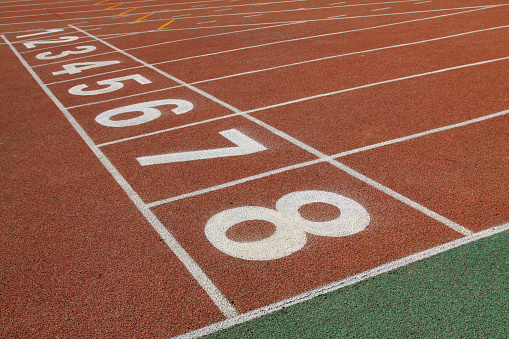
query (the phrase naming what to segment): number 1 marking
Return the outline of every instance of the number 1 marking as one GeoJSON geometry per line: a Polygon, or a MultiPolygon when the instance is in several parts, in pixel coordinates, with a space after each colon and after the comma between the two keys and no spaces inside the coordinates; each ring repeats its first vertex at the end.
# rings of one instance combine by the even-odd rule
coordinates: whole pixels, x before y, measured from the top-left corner
{"type": "Polygon", "coordinates": [[[15,38],[24,38],[28,37],[41,35],[53,33],[60,32],[64,31],[64,29],[50,29],[40,32],[29,34],[18,36],[15,38]]]}
{"type": "Polygon", "coordinates": [[[263,145],[252,139],[236,129],[232,129],[218,132],[224,137],[238,146],[235,147],[230,147],[207,150],[173,153],[158,155],[141,157],[137,158],[138,162],[143,166],[179,162],[183,162],[196,160],[211,159],[225,157],[237,156],[250,154],[266,150],[267,148],[263,145]]]}

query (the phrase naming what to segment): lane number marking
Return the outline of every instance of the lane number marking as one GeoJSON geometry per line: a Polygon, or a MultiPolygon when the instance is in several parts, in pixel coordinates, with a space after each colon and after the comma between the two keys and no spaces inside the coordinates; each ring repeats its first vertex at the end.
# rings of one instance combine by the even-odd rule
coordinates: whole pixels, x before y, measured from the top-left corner
{"type": "Polygon", "coordinates": [[[36,55],[36,58],[40,60],[48,60],[61,58],[73,54],[82,54],[89,53],[97,49],[95,46],[78,46],[76,47],[77,51],[64,51],[61,53],[57,55],[52,55],[52,52],[44,52],[36,55]]]}
{"type": "Polygon", "coordinates": [[[52,72],[53,75],[70,74],[74,74],[81,73],[83,69],[84,70],[102,67],[118,64],[121,62],[117,60],[116,60],[111,61],[88,62],[86,62],[72,63],[63,65],[61,66],[65,69],[61,71],[52,72]]]}
{"type": "Polygon", "coordinates": [[[360,232],[366,228],[370,221],[369,213],[357,202],[344,196],[330,192],[313,190],[292,192],[282,197],[276,202],[276,210],[255,206],[246,206],[229,209],[218,213],[209,219],[205,226],[205,235],[212,245],[227,255],[246,260],[273,260],[288,256],[302,249],[307,241],[306,233],[322,236],[335,237],[341,237],[351,235],[360,232]],[[226,235],[227,230],[239,223],[252,220],[263,220],[274,224],[276,228],[272,235],[262,240],[247,242],[239,242],[229,239],[226,235]],[[340,216],[330,221],[317,222],[304,219],[299,212],[299,208],[307,204],[320,203],[332,204],[340,210],[340,216]]]}
{"type": "Polygon", "coordinates": [[[15,37],[19,39],[21,38],[24,38],[29,37],[41,35],[53,33],[60,32],[64,31],[64,29],[49,29],[42,32],[40,32],[29,34],[19,36],[15,37]]]}
{"type": "Polygon", "coordinates": [[[43,40],[33,41],[22,43],[28,48],[35,48],[37,44],[38,45],[45,44],[56,44],[61,43],[74,41],[79,39],[79,37],[75,36],[68,36],[66,37],[61,37],[60,36],[58,40],[43,40]]]}
{"type": "Polygon", "coordinates": [[[265,146],[247,136],[236,129],[229,129],[218,133],[236,145],[235,147],[231,147],[187,152],[173,153],[141,157],[137,158],[138,162],[143,166],[181,162],[228,157],[246,155],[267,150],[265,146]]]}
{"type": "Polygon", "coordinates": [[[122,81],[129,80],[133,80],[141,84],[149,84],[153,82],[138,74],[134,74],[136,75],[132,75],[121,77],[105,80],[97,81],[97,85],[104,85],[109,86],[104,88],[95,90],[84,90],[89,87],[85,84],[78,85],[71,88],[68,91],[70,94],[82,96],[98,95],[107,93],[115,91],[120,89],[124,87],[122,81]]]}
{"type": "Polygon", "coordinates": [[[138,125],[146,123],[161,117],[161,111],[154,107],[165,105],[174,105],[178,106],[171,111],[177,115],[186,113],[190,111],[194,108],[193,104],[189,101],[176,99],[166,99],[164,100],[159,100],[135,104],[112,109],[104,112],[100,114],[95,118],[96,122],[104,126],[111,127],[126,127],[138,125]],[[144,113],[140,116],[122,120],[111,120],[112,118],[125,113],[137,112],[138,111],[144,113]]]}

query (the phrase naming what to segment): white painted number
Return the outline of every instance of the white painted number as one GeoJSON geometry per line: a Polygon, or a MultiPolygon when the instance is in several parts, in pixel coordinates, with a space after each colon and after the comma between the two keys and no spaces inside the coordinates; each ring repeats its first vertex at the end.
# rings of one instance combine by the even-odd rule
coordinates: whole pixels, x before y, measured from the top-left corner
{"type": "Polygon", "coordinates": [[[124,87],[122,81],[129,80],[133,80],[141,84],[149,84],[152,82],[139,74],[134,74],[136,75],[131,75],[112,79],[97,81],[97,85],[107,85],[108,87],[96,90],[84,90],[89,87],[84,84],[75,86],[69,89],[68,91],[70,94],[82,96],[95,95],[103,94],[115,91],[120,89],[124,87]]]}
{"type": "Polygon", "coordinates": [[[62,66],[65,70],[61,71],[52,72],[53,75],[70,74],[74,74],[81,73],[83,69],[84,70],[107,66],[111,65],[118,64],[121,62],[119,61],[113,60],[115,61],[110,61],[88,62],[84,62],[74,63],[63,65],[62,66]]]}
{"type": "Polygon", "coordinates": [[[40,32],[29,34],[18,36],[15,38],[24,38],[28,37],[41,35],[53,33],[60,32],[64,31],[64,29],[50,29],[40,32]]]}
{"type": "Polygon", "coordinates": [[[56,44],[66,42],[70,42],[79,39],[79,37],[75,36],[69,36],[65,37],[59,37],[59,40],[46,40],[32,41],[24,43],[25,46],[30,49],[31,48],[35,48],[37,44],[38,45],[43,44],[56,44]]]}
{"type": "Polygon", "coordinates": [[[351,199],[335,193],[323,191],[310,190],[293,192],[282,197],[276,203],[276,210],[269,209],[264,207],[248,206],[234,208],[218,213],[209,219],[205,227],[205,234],[208,240],[218,249],[228,255],[245,260],[272,260],[284,257],[296,252],[303,248],[306,243],[306,233],[322,236],[339,237],[355,234],[365,229],[370,221],[370,216],[363,206],[351,199]],[[226,236],[226,232],[233,226],[242,222],[253,220],[263,220],[272,223],[276,226],[274,233],[267,238],[258,241],[244,242],[233,241],[226,236]],[[340,216],[330,221],[318,222],[310,221],[302,217],[299,212],[299,208],[310,203],[326,203],[337,207],[340,211],[340,216]]]}
{"type": "Polygon", "coordinates": [[[161,111],[154,107],[165,105],[176,105],[177,107],[171,110],[174,114],[182,114],[191,111],[194,107],[192,103],[186,100],[172,99],[166,99],[164,100],[159,100],[130,105],[106,111],[100,114],[95,118],[96,122],[104,126],[111,127],[125,127],[138,125],[149,122],[158,118],[161,116],[161,111]],[[137,112],[138,110],[144,114],[133,118],[121,120],[111,120],[112,118],[125,113],[137,112]]]}
{"type": "Polygon", "coordinates": [[[267,149],[265,146],[250,138],[236,129],[226,130],[218,133],[238,146],[234,147],[231,147],[206,150],[175,153],[141,157],[137,158],[138,162],[143,166],[180,162],[227,157],[245,155],[263,151],[267,149]]]}
{"type": "Polygon", "coordinates": [[[40,60],[48,60],[61,58],[73,54],[83,54],[91,52],[97,49],[96,48],[95,46],[78,46],[76,47],[77,51],[64,51],[61,53],[57,55],[52,55],[52,52],[44,52],[36,55],[36,58],[40,60]]]}

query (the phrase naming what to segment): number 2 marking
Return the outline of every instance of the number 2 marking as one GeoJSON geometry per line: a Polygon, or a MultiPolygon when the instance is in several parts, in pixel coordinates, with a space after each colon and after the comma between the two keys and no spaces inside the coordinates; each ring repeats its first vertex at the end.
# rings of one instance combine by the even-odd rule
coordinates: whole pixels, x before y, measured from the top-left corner
{"type": "Polygon", "coordinates": [[[281,198],[276,202],[276,210],[254,206],[246,206],[229,209],[218,213],[209,219],[205,227],[205,234],[208,240],[219,250],[228,255],[245,260],[272,260],[288,256],[302,249],[307,241],[306,233],[322,236],[339,237],[355,234],[365,229],[371,220],[369,214],[362,205],[351,199],[335,193],[323,191],[310,190],[289,193],[281,198]],[[273,234],[267,238],[258,241],[244,242],[239,242],[231,240],[226,236],[226,232],[233,226],[239,223],[251,220],[263,220],[274,224],[276,228],[273,234]],[[305,205],[318,202],[330,204],[340,209],[340,216],[330,221],[318,222],[310,221],[302,217],[299,212],[299,208],[305,205]]]}
{"type": "Polygon", "coordinates": [[[172,163],[177,162],[183,162],[197,160],[246,155],[266,150],[267,148],[263,145],[252,139],[236,129],[226,130],[218,133],[236,145],[236,147],[232,147],[186,152],[147,156],[137,158],[138,162],[143,166],[172,163]]]}

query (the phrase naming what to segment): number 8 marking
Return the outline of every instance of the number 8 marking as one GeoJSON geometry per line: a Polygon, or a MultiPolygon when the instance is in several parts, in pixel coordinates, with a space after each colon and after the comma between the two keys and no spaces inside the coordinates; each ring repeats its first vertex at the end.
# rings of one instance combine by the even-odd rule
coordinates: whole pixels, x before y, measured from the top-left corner
{"type": "Polygon", "coordinates": [[[320,191],[310,190],[293,192],[282,197],[276,203],[276,210],[254,206],[247,206],[230,209],[221,212],[210,218],[205,227],[205,234],[208,240],[219,250],[234,257],[247,260],[273,260],[287,256],[303,248],[307,241],[306,233],[322,236],[337,237],[352,235],[365,229],[370,221],[369,213],[358,203],[351,199],[335,193],[320,191]],[[227,238],[226,233],[231,227],[239,223],[252,220],[263,220],[273,223],[276,227],[275,232],[267,238],[258,241],[246,242],[237,242],[227,238]],[[340,209],[340,216],[332,220],[323,222],[315,222],[304,219],[298,211],[304,205],[317,202],[330,204],[340,209]]]}

